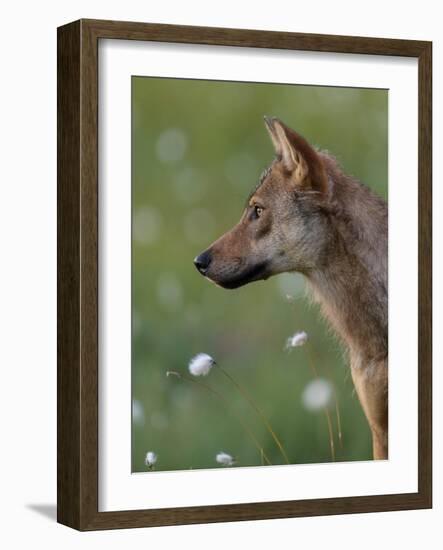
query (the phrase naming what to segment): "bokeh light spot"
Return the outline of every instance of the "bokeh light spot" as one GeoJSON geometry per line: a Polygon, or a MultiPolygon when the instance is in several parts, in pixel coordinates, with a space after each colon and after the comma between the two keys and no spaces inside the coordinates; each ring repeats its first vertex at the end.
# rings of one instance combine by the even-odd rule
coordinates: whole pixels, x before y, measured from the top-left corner
{"type": "Polygon", "coordinates": [[[156,144],[156,152],[159,160],[165,163],[173,163],[182,160],[185,154],[187,147],[187,140],[186,136],[182,130],[175,128],[171,128],[162,132],[159,137],[156,144]]]}
{"type": "Polygon", "coordinates": [[[183,299],[183,292],[182,285],[177,277],[171,273],[162,273],[157,282],[157,298],[159,302],[166,310],[173,311],[180,309],[183,299]]]}
{"type": "Polygon", "coordinates": [[[133,220],[133,239],[142,245],[149,245],[157,241],[160,235],[162,221],[162,217],[158,210],[152,207],[146,206],[135,209],[133,220]]]}
{"type": "Polygon", "coordinates": [[[328,406],[330,403],[332,398],[333,390],[331,383],[325,379],[317,378],[307,384],[303,391],[302,398],[302,402],[305,408],[310,411],[316,411],[328,406]]]}

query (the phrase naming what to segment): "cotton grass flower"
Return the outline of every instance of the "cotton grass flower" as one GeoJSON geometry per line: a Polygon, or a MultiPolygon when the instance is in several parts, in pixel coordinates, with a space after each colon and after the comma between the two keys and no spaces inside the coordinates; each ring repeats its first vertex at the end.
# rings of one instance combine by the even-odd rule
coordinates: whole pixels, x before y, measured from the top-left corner
{"type": "Polygon", "coordinates": [[[235,464],[235,460],[232,456],[225,452],[221,451],[216,456],[216,462],[222,465],[223,466],[231,466],[235,464]]]}
{"type": "Polygon", "coordinates": [[[190,360],[189,365],[189,372],[194,376],[206,376],[210,371],[215,364],[215,360],[209,355],[205,353],[199,353],[190,360]]]}
{"type": "Polygon", "coordinates": [[[287,349],[289,349],[302,346],[308,341],[308,335],[305,331],[301,331],[296,333],[287,339],[286,346],[287,349]]]}
{"type": "Polygon", "coordinates": [[[146,454],[145,459],[145,465],[148,469],[152,469],[156,463],[157,461],[157,455],[156,453],[152,451],[148,451],[146,454]]]}
{"type": "Polygon", "coordinates": [[[305,408],[310,411],[316,411],[328,406],[330,404],[333,394],[333,389],[331,383],[323,378],[318,378],[308,383],[303,392],[302,397],[302,401],[305,408]]]}

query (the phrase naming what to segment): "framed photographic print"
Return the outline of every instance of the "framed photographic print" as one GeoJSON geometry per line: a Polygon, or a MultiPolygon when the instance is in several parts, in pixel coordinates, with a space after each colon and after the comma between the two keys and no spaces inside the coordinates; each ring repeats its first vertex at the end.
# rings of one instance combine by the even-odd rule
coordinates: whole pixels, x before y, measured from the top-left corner
{"type": "Polygon", "coordinates": [[[88,20],[81,20],[58,28],[58,521],[76,529],[89,530],[427,508],[431,507],[431,89],[431,42],[88,20]]]}

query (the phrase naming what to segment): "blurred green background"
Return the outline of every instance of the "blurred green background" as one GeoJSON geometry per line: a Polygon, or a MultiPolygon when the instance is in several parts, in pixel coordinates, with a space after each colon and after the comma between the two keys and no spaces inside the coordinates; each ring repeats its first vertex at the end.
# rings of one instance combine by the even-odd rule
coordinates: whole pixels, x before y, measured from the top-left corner
{"type": "Polygon", "coordinates": [[[147,450],[158,454],[155,470],[174,470],[221,467],[215,461],[216,452],[224,451],[234,456],[238,466],[261,465],[260,454],[236,417],[240,416],[254,433],[273,464],[283,464],[283,458],[259,417],[217,367],[201,380],[223,394],[228,407],[204,389],[188,381],[166,376],[168,369],[186,373],[191,356],[206,351],[252,395],[281,440],[292,463],[330,462],[330,439],[322,399],[327,401],[333,426],[337,460],[366,460],[371,458],[370,434],[352,385],[352,381],[341,350],[317,311],[305,298],[303,277],[288,273],[232,291],[223,290],[205,280],[194,268],[192,259],[239,219],[247,195],[275,154],[263,123],[263,114],[277,116],[317,146],[333,153],[345,169],[387,199],[387,157],[388,91],[381,90],[132,77],[133,212],[132,297],[133,316],[132,357],[133,372],[132,457],[133,471],[146,471],[144,460],[147,450]],[[309,333],[309,343],[289,351],[284,348],[287,338],[300,329],[309,333]],[[338,442],[334,390],[337,397],[342,425],[342,447],[338,442]],[[312,386],[314,376],[308,359],[310,355],[324,384],[312,386]]]}

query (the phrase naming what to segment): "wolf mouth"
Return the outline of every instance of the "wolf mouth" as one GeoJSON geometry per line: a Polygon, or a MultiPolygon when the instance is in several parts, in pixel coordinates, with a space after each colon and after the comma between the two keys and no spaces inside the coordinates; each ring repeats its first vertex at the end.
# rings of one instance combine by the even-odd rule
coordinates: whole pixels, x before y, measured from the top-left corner
{"type": "Polygon", "coordinates": [[[260,263],[253,266],[247,270],[229,279],[222,280],[212,279],[215,283],[225,289],[235,289],[245,285],[251,282],[257,281],[263,279],[267,279],[270,275],[267,273],[268,263],[269,262],[265,261],[260,263]]]}

